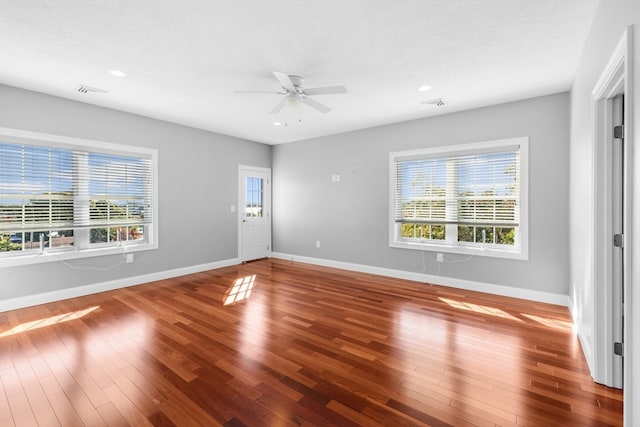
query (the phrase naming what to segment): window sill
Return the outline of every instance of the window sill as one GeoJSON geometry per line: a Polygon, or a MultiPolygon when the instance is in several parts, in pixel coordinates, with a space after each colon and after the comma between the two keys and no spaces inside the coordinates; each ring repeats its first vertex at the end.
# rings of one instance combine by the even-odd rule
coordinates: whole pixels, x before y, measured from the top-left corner
{"type": "Polygon", "coordinates": [[[475,246],[464,246],[452,245],[447,243],[425,242],[406,242],[390,241],[389,246],[393,248],[397,248],[435,252],[468,255],[488,257],[519,260],[528,260],[528,254],[526,250],[507,250],[498,248],[494,248],[475,246]]]}
{"type": "Polygon", "coordinates": [[[153,250],[159,247],[155,244],[147,243],[143,244],[127,245],[115,247],[92,248],[80,251],[74,250],[47,250],[41,253],[36,253],[25,255],[16,255],[0,256],[0,268],[35,264],[51,262],[64,262],[70,260],[115,255],[123,255],[130,253],[153,250]]]}

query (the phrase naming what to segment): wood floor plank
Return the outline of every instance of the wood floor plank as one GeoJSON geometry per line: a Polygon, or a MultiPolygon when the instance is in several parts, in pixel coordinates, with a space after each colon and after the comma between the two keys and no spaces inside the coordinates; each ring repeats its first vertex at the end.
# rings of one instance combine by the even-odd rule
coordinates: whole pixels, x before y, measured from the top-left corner
{"type": "Polygon", "coordinates": [[[109,402],[96,408],[99,413],[106,424],[111,427],[125,427],[130,425],[126,419],[122,415],[114,405],[109,401],[109,402]]]}
{"type": "Polygon", "coordinates": [[[6,397],[8,401],[9,409],[13,419],[13,423],[18,426],[37,426],[38,424],[31,407],[24,389],[17,373],[12,366],[0,371],[0,378],[5,390],[8,390],[6,397]]]}
{"type": "Polygon", "coordinates": [[[135,401],[131,401],[121,389],[115,384],[106,388],[104,391],[109,398],[114,407],[117,409],[124,419],[132,426],[152,426],[152,423],[148,419],[138,408],[135,401]]]}
{"type": "MultiPolygon", "coordinates": [[[[0,425],[9,427],[16,426],[11,412],[11,409],[5,387],[0,377],[0,425]]],[[[0,369],[0,372],[5,369],[7,369],[7,365],[2,369],[0,369]]]]}
{"type": "Polygon", "coordinates": [[[58,426],[60,425],[51,405],[38,379],[32,370],[24,370],[18,373],[26,395],[30,404],[31,409],[36,420],[39,426],[58,426]]]}
{"type": "Polygon", "coordinates": [[[85,425],[79,416],[72,402],[67,397],[55,378],[52,376],[40,380],[43,389],[55,413],[59,423],[64,426],[80,426],[85,425]]]}
{"type": "Polygon", "coordinates": [[[622,426],[623,392],[593,383],[565,307],[281,260],[266,259],[0,314],[0,425],[129,426],[313,426],[318,425],[409,426],[622,426]],[[224,305],[237,279],[253,281],[250,298],[224,305]]]}

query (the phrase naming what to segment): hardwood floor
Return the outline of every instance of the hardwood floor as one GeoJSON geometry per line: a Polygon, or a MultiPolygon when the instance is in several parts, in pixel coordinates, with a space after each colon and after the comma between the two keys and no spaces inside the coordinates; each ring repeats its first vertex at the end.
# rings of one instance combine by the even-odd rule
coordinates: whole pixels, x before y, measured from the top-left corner
{"type": "Polygon", "coordinates": [[[567,308],[273,259],[240,265],[0,314],[0,426],[149,426],[310,426],[315,425],[418,426],[515,425],[538,426],[601,426],[622,424],[622,392],[592,383],[567,308]]]}

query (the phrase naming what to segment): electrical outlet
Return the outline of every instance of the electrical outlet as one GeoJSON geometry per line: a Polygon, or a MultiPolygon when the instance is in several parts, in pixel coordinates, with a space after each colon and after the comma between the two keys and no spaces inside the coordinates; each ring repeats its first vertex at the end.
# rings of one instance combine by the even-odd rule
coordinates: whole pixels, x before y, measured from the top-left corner
{"type": "Polygon", "coordinates": [[[438,263],[442,263],[444,262],[444,258],[443,253],[437,253],[436,259],[438,263]]]}
{"type": "Polygon", "coordinates": [[[320,242],[318,239],[316,242],[316,248],[320,248],[320,242]]]}
{"type": "Polygon", "coordinates": [[[128,253],[130,254],[126,254],[126,263],[133,263],[134,261],[134,254],[132,253],[128,253]]]}

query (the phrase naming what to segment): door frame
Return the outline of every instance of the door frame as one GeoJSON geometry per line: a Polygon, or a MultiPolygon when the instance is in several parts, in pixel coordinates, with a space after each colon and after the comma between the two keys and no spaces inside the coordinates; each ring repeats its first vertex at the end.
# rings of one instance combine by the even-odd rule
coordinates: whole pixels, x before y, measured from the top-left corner
{"type": "MultiPolygon", "coordinates": [[[[592,375],[595,381],[611,387],[621,388],[630,381],[629,370],[623,367],[625,360],[613,354],[613,344],[617,332],[615,315],[623,310],[624,318],[624,342],[626,347],[630,344],[629,311],[632,304],[627,300],[622,310],[616,310],[614,306],[613,269],[613,195],[611,190],[613,181],[613,152],[612,148],[613,130],[613,98],[622,94],[626,95],[624,101],[625,131],[624,135],[623,196],[622,214],[625,225],[625,248],[623,252],[623,293],[629,297],[631,256],[630,237],[631,202],[632,158],[630,154],[631,104],[632,53],[631,46],[631,28],[627,28],[592,92],[594,122],[593,168],[594,166],[593,199],[594,217],[592,240],[593,253],[594,301],[593,343],[592,352],[593,358],[592,375]]],[[[628,352],[625,359],[629,361],[628,352]]]]}
{"type": "Polygon", "coordinates": [[[243,180],[243,173],[248,172],[255,172],[267,174],[268,180],[263,196],[263,210],[266,214],[268,221],[268,240],[267,257],[271,257],[272,249],[272,217],[271,213],[272,207],[272,172],[271,168],[244,165],[240,164],[238,167],[238,176],[237,185],[238,191],[237,208],[236,212],[237,216],[238,240],[238,258],[240,262],[244,262],[243,247],[243,226],[244,208],[240,205],[247,195],[242,194],[246,191],[245,183],[243,180]]]}

